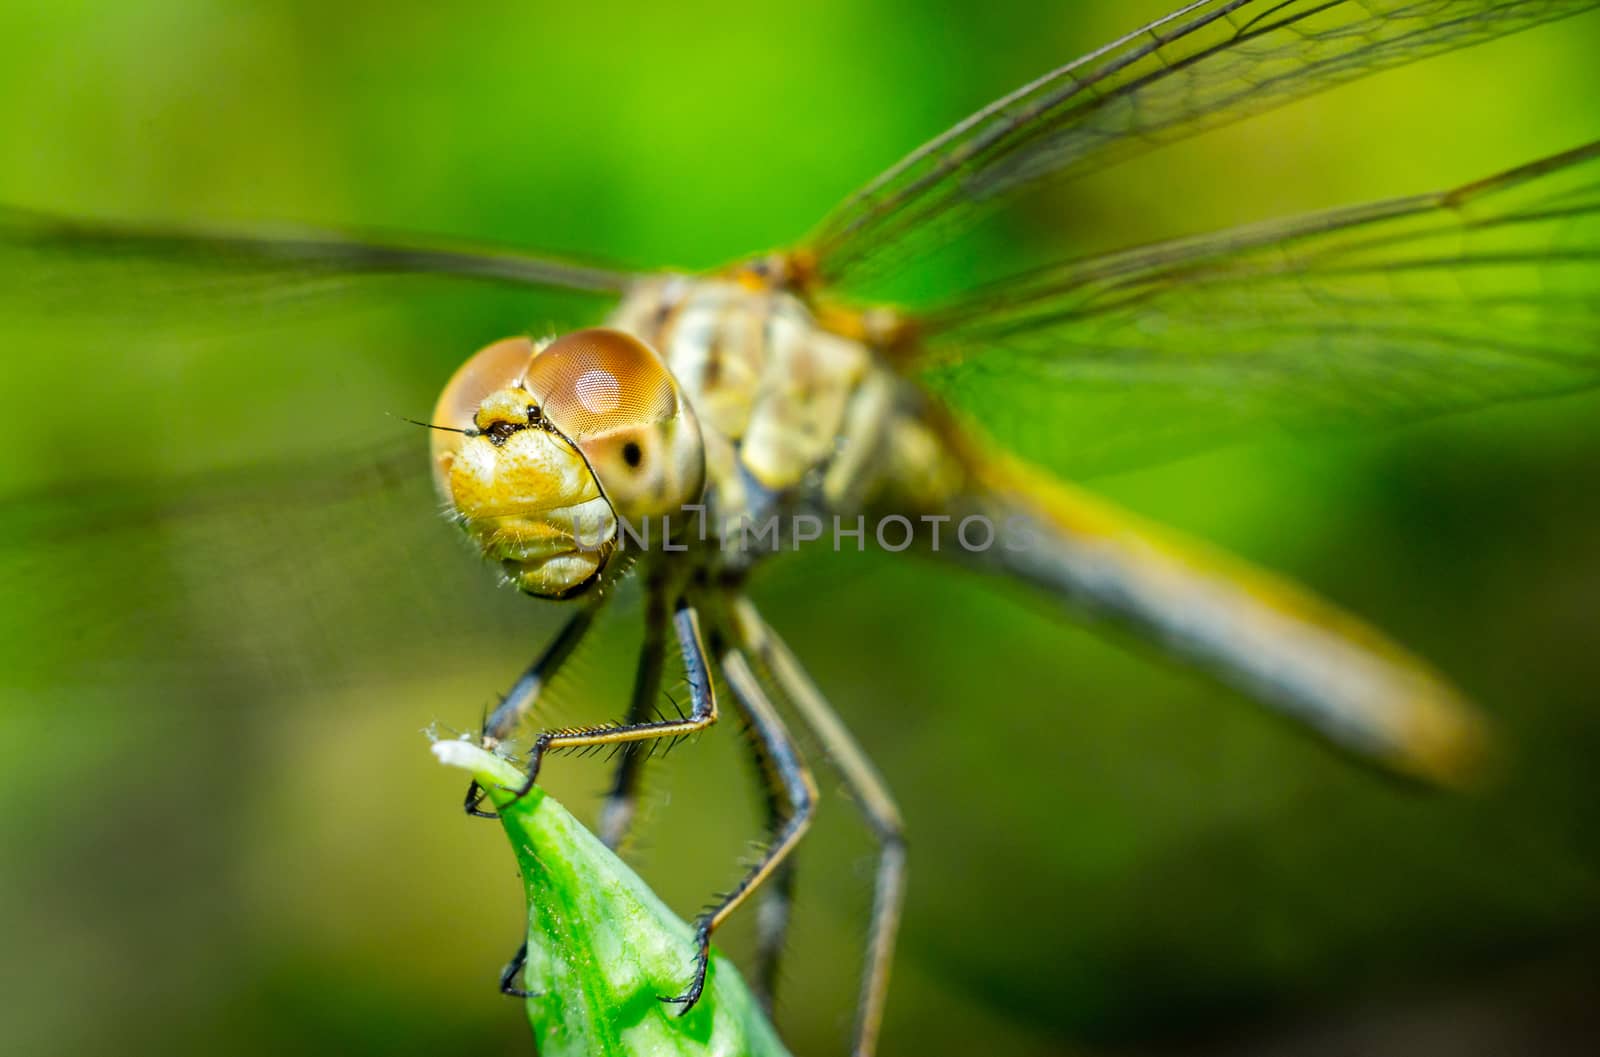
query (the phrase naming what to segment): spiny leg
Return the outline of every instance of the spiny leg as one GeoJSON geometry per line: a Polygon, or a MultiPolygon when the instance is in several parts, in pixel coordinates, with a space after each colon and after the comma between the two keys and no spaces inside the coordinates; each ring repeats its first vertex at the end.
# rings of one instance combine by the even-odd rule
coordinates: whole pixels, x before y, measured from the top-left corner
{"type": "Polygon", "coordinates": [[[536,783],[544,756],[551,751],[589,746],[617,745],[654,739],[682,737],[702,730],[716,722],[717,709],[696,611],[681,599],[676,605],[672,621],[683,659],[692,702],[691,715],[677,719],[606,725],[541,732],[537,737],[530,752],[525,782],[514,792],[518,799],[528,794],[536,783]]]}
{"type": "MultiPolygon", "coordinates": [[[[636,726],[646,722],[653,715],[661,685],[665,650],[666,629],[670,620],[665,595],[658,589],[648,591],[645,612],[644,635],[629,709],[624,726],[636,726]]],[[[623,744],[612,783],[601,811],[598,835],[607,848],[615,851],[627,833],[635,813],[638,784],[644,761],[649,754],[642,745],[623,744]]]]}
{"type": "Polygon", "coordinates": [[[768,1017],[773,1016],[779,969],[789,928],[795,883],[794,859],[790,857],[780,864],[770,882],[762,891],[762,899],[757,912],[757,942],[752,990],[768,1017]]]}
{"type": "MultiPolygon", "coordinates": [[[[757,922],[757,948],[752,990],[770,1016],[779,962],[787,932],[794,885],[794,858],[786,858],[762,890],[757,922]]],[[[653,713],[661,681],[667,613],[664,593],[656,591],[649,596],[643,644],[627,722],[642,722],[653,713]]],[[[642,745],[625,746],[600,817],[600,839],[613,851],[622,842],[634,816],[638,782],[649,753],[642,745]]],[[[763,741],[746,721],[746,735],[762,790],[768,833],[776,833],[787,819],[787,794],[763,741]]],[[[711,634],[713,653],[721,652],[715,628],[711,634]]],[[[719,612],[713,624],[723,619],[719,612]]]]}
{"type": "MultiPolygon", "coordinates": [[[[773,1012],[780,962],[787,936],[795,884],[795,856],[784,858],[761,890],[756,921],[756,948],[751,990],[770,1018],[773,1012]]],[[[736,694],[745,723],[744,737],[762,791],[766,830],[769,835],[778,833],[791,816],[790,796],[781,770],[768,747],[770,737],[763,737],[757,719],[736,694]]],[[[713,632],[713,651],[721,653],[727,636],[721,631],[726,625],[726,612],[719,605],[718,616],[719,629],[713,632]]]]}
{"type": "Polygon", "coordinates": [[[826,750],[879,843],[879,861],[875,879],[874,898],[852,1053],[857,1057],[872,1057],[882,1019],[895,938],[901,913],[905,875],[905,844],[902,819],[886,783],[792,653],[746,598],[740,597],[733,602],[734,619],[740,640],[756,657],[826,750]]]}
{"type": "Polygon", "coordinates": [[[483,738],[491,745],[508,736],[528,713],[562,664],[569,658],[590,628],[599,609],[598,600],[575,613],[542,653],[522,674],[484,724],[483,738]]]}
{"type": "MultiPolygon", "coordinates": [[[[672,621],[683,656],[693,707],[690,716],[680,720],[650,722],[605,726],[539,734],[531,753],[527,779],[516,795],[519,799],[534,788],[543,754],[552,749],[590,745],[619,744],[661,738],[679,737],[701,730],[717,721],[717,709],[697,616],[692,608],[679,600],[672,621]]],[[[525,964],[527,946],[523,943],[501,976],[501,992],[518,997],[528,997],[529,993],[515,987],[515,980],[525,964]]]]}
{"type": "Polygon", "coordinates": [[[816,787],[792,739],[741,652],[732,648],[721,654],[722,674],[771,764],[772,772],[783,793],[785,821],[773,836],[772,842],[738,883],[695,921],[696,949],[693,980],[683,994],[661,1000],[678,1005],[683,1013],[692,1008],[703,992],[709,957],[710,936],[760,884],[778,870],[809,826],[816,798],[816,787]]]}
{"type": "MultiPolygon", "coordinates": [[[[505,737],[531,709],[560,666],[568,659],[591,627],[601,599],[576,612],[519,678],[484,724],[481,744],[491,748],[505,737]]],[[[518,998],[532,997],[538,993],[519,988],[516,982],[526,963],[527,943],[524,939],[501,973],[499,984],[501,993],[518,998]]],[[[464,805],[467,812],[478,817],[495,818],[495,814],[482,811],[478,806],[486,794],[474,780],[468,788],[464,805]]]]}
{"type": "MultiPolygon", "coordinates": [[[[545,688],[564,662],[569,658],[591,627],[603,599],[597,599],[574,614],[518,679],[483,725],[481,742],[485,748],[493,748],[510,733],[532,708],[545,688]]],[[[464,806],[468,814],[491,819],[497,816],[478,807],[486,795],[475,780],[468,788],[464,806]]]]}

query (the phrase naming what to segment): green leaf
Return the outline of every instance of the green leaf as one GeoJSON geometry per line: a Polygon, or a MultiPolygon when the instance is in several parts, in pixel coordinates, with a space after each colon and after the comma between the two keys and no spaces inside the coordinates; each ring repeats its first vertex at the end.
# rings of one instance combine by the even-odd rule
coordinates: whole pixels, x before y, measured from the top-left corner
{"type": "Polygon", "coordinates": [[[441,762],[471,771],[499,811],[525,883],[529,912],[527,961],[519,986],[538,993],[525,1001],[540,1057],[655,1057],[659,1055],[748,1055],[752,1057],[787,1057],[787,1052],[733,964],[713,948],[704,994],[693,1009],[682,1015],[658,996],[679,994],[689,982],[694,948],[691,927],[669,910],[637,875],[539,787],[517,802],[504,787],[517,787],[524,778],[511,764],[465,741],[441,741],[432,748],[441,762]]]}

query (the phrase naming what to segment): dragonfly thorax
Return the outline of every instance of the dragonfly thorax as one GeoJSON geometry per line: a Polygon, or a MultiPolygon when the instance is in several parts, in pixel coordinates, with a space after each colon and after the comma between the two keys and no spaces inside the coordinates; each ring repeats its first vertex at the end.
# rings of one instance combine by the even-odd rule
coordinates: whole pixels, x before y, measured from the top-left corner
{"type": "Polygon", "coordinates": [[[803,515],[852,519],[865,510],[917,511],[942,505],[959,473],[946,446],[942,422],[924,392],[898,375],[884,358],[875,332],[819,318],[801,293],[747,269],[719,277],[664,276],[636,283],[609,320],[657,350],[699,416],[706,456],[706,512],[701,521],[731,565],[743,566],[764,550],[746,545],[760,537],[768,550],[786,546],[788,519],[803,515]],[[766,528],[774,517],[781,522],[776,533],[766,528]]]}

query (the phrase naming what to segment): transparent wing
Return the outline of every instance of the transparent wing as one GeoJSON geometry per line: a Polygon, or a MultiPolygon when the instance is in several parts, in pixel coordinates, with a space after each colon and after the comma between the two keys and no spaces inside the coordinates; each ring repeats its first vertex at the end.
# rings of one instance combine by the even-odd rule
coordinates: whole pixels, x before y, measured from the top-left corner
{"type": "Polygon", "coordinates": [[[56,216],[13,207],[0,207],[0,268],[5,276],[3,305],[7,310],[48,309],[93,289],[97,312],[111,308],[152,310],[161,304],[194,308],[198,302],[236,306],[249,300],[284,303],[314,290],[365,278],[402,275],[424,275],[603,294],[622,292],[634,278],[624,271],[539,257],[508,249],[398,239],[364,238],[326,232],[250,233],[162,227],[56,216]]]}
{"type": "Polygon", "coordinates": [[[924,379],[1019,451],[1064,473],[1100,472],[1269,431],[1412,419],[1497,401],[1574,390],[1600,383],[1600,142],[1459,188],[1161,244],[1049,268],[986,290],[925,319],[924,379]]]}
{"type": "Polygon", "coordinates": [[[633,281],[628,273],[496,249],[323,233],[239,234],[65,218],[17,209],[0,209],[0,336],[8,350],[9,423],[18,439],[0,459],[0,494],[70,476],[52,467],[81,457],[84,469],[105,476],[137,476],[310,454],[319,447],[352,445],[395,415],[425,418],[444,379],[478,344],[594,316],[598,308],[633,281]],[[121,432],[115,444],[83,435],[83,420],[107,421],[113,407],[121,432]]]}
{"type": "Polygon", "coordinates": [[[871,279],[946,242],[989,205],[1046,176],[1087,173],[1134,155],[1366,75],[1598,6],[1594,0],[1205,0],[1188,6],[1017,89],[913,152],[846,202],[822,224],[809,242],[818,274],[824,282],[846,285],[871,279]]]}
{"type": "Polygon", "coordinates": [[[595,320],[625,274],[512,254],[330,236],[244,237],[81,222],[12,211],[0,216],[0,341],[5,347],[6,440],[0,464],[0,692],[16,722],[142,738],[152,714],[227,727],[265,701],[315,701],[398,679],[413,697],[457,671],[466,697],[416,703],[414,715],[473,725],[478,707],[527,660],[558,615],[500,588],[440,515],[429,476],[425,432],[398,419],[426,418],[446,378],[476,347],[513,333],[542,333],[595,320]]]}
{"type": "Polygon", "coordinates": [[[436,561],[441,553],[429,537],[449,538],[419,475],[404,463],[427,458],[417,443],[392,452],[364,452],[320,464],[181,476],[167,481],[85,480],[9,497],[0,509],[0,582],[6,595],[3,663],[8,686],[31,693],[59,692],[61,684],[92,687],[162,675],[168,688],[218,685],[239,675],[240,650],[264,667],[255,682],[300,663],[314,671],[311,658],[349,635],[327,635],[335,626],[360,627],[338,619],[338,610],[366,606],[360,595],[374,587],[409,601],[391,610],[407,621],[438,622],[440,609],[408,583],[407,569],[420,557],[436,561]],[[420,503],[421,516],[400,517],[407,501],[420,503]],[[371,571],[388,566],[391,576],[375,578],[371,571]],[[329,561],[345,567],[330,577],[329,561]]]}
{"type": "MultiPolygon", "coordinates": [[[[118,746],[136,784],[161,767],[148,760],[194,742],[227,747],[236,780],[288,762],[267,765],[244,739],[310,722],[320,732],[342,729],[350,710],[399,716],[406,737],[435,721],[450,730],[476,730],[502,691],[570,614],[507,589],[444,516],[427,473],[426,437],[417,429],[359,449],[298,461],[140,481],[85,480],[0,500],[0,701],[18,745],[45,746],[65,735],[76,746],[118,746]]],[[[627,673],[627,612],[612,612],[614,644],[597,644],[571,674],[577,680],[541,703],[541,718],[593,718],[626,699],[613,684],[627,673]]]]}

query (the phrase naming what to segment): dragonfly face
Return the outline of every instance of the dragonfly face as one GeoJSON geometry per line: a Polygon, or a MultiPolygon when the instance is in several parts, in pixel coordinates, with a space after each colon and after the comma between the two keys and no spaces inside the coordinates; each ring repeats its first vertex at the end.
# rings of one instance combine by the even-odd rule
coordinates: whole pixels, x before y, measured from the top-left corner
{"type": "Polygon", "coordinates": [[[436,408],[432,454],[436,486],[471,539],[523,592],[549,598],[571,598],[596,583],[617,548],[618,516],[635,521],[667,513],[695,501],[704,485],[704,454],[697,420],[659,356],[642,341],[616,330],[590,328],[539,346],[527,338],[507,339],[488,346],[466,362],[447,383],[436,408]]]}

